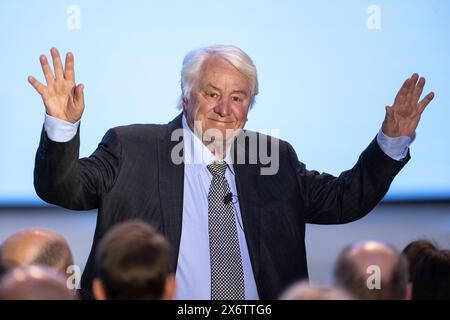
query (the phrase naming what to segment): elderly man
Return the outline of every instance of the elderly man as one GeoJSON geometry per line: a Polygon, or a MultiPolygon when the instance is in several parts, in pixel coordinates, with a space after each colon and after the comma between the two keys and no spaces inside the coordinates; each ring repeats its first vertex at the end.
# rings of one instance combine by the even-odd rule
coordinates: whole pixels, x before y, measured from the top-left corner
{"type": "Polygon", "coordinates": [[[179,105],[184,111],[167,125],[135,125],[110,129],[90,158],[79,159],[79,124],[84,108],[83,85],[75,83],[73,54],[67,53],[64,69],[58,52],[54,47],[51,51],[54,69],[53,73],[44,54],[40,58],[47,86],[29,76],[29,81],[43,98],[46,116],[35,164],[35,187],[38,195],[45,201],[75,210],[99,209],[97,226],[93,246],[82,280],[82,288],[89,290],[95,267],[94,255],[97,243],[112,225],[130,218],[139,218],[151,224],[168,238],[174,252],[170,266],[176,277],[178,286],[176,297],[188,299],[275,299],[285,287],[300,278],[308,277],[304,239],[305,223],[333,224],[349,222],[363,217],[382,199],[394,177],[409,159],[408,147],[412,140],[422,112],[433,97],[432,92],[419,102],[425,81],[416,74],[404,82],[392,107],[386,107],[386,116],[382,129],[361,155],[355,166],[338,177],[307,170],[288,143],[255,133],[251,139],[241,139],[248,112],[258,92],[257,71],[249,56],[234,46],[216,45],[192,51],[184,59],[181,74],[182,93],[179,105]],[[266,162],[260,158],[261,149],[274,151],[278,160],[277,171],[262,175],[266,162]]]}
{"type": "Polygon", "coordinates": [[[67,268],[74,264],[72,253],[70,248],[65,238],[61,235],[51,230],[40,228],[33,228],[20,231],[12,235],[3,242],[0,252],[0,262],[5,270],[10,270],[17,267],[32,265],[42,265],[47,266],[62,274],[64,277],[68,277],[67,268]]]}

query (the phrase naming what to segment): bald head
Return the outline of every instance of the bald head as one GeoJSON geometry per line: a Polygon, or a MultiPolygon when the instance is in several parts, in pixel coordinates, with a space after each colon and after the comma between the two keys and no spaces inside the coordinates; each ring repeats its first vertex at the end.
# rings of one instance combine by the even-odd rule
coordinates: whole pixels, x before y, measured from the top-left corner
{"type": "Polygon", "coordinates": [[[358,243],[344,249],[339,256],[335,268],[335,280],[337,284],[348,290],[354,295],[362,299],[404,299],[408,293],[408,274],[407,263],[404,257],[394,248],[388,245],[374,241],[367,241],[358,243]]]}
{"type": "Polygon", "coordinates": [[[355,271],[357,271],[360,276],[367,276],[367,270],[371,268],[371,266],[378,266],[383,271],[380,275],[382,281],[388,282],[399,259],[399,253],[391,247],[381,243],[373,241],[358,243],[349,248],[350,249],[346,252],[347,258],[356,266],[355,271]]]}
{"type": "Polygon", "coordinates": [[[77,299],[76,291],[71,290],[67,288],[65,277],[55,270],[44,266],[27,266],[14,269],[5,275],[0,282],[0,300],[73,300],[77,299]]]}
{"type": "Polygon", "coordinates": [[[32,265],[38,264],[48,266],[65,275],[68,266],[73,265],[73,257],[69,245],[63,236],[47,229],[34,228],[21,231],[14,234],[6,240],[2,245],[0,253],[0,260],[4,269],[9,270],[16,267],[32,265]]]}

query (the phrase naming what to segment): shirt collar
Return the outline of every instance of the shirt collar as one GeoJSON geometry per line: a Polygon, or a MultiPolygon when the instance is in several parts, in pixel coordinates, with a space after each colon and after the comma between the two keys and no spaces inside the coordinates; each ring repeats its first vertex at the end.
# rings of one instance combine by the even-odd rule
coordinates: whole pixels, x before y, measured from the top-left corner
{"type": "MultiPolygon", "coordinates": [[[[182,121],[184,141],[184,158],[185,164],[193,164],[200,165],[204,167],[213,162],[218,160],[214,155],[203,143],[194,133],[189,126],[186,118],[183,112],[182,121]]],[[[234,169],[232,163],[232,158],[230,153],[231,145],[227,147],[227,151],[224,160],[231,172],[234,176],[234,169]]]]}

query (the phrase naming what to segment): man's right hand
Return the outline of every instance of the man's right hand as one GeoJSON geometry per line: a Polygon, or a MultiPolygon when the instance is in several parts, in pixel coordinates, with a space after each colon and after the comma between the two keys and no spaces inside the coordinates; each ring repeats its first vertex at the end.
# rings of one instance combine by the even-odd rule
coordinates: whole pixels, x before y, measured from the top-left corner
{"type": "Polygon", "coordinates": [[[27,79],[30,83],[42,97],[46,110],[47,114],[53,117],[73,123],[81,119],[82,114],[84,110],[84,96],[83,94],[84,86],[81,84],[76,85],[75,81],[74,66],[74,58],[72,53],[67,53],[65,63],[65,71],[63,68],[60,56],[56,48],[52,48],[51,52],[55,74],[54,76],[45,55],[40,55],[40,61],[46,81],[47,87],[30,75],[27,79]]]}

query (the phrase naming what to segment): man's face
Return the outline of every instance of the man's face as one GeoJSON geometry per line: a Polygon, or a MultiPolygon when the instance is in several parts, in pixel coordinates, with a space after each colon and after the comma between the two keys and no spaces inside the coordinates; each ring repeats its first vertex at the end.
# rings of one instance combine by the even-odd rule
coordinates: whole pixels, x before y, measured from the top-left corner
{"type": "Polygon", "coordinates": [[[247,115],[251,99],[251,95],[250,82],[246,76],[239,71],[230,63],[224,59],[219,57],[211,57],[204,62],[200,71],[200,75],[191,92],[190,97],[184,107],[189,125],[194,131],[194,120],[197,132],[200,128],[202,133],[208,136],[208,130],[213,129],[217,130],[213,134],[215,142],[225,142],[224,139],[230,141],[239,130],[243,128],[247,119],[247,115]]]}

